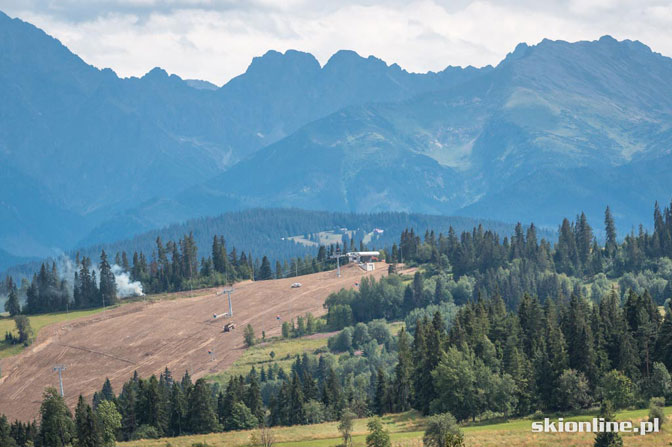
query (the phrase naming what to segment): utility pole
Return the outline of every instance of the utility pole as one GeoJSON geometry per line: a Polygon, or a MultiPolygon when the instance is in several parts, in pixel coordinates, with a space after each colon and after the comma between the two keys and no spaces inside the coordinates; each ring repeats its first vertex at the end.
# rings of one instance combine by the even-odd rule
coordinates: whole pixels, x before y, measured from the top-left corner
{"type": "Polygon", "coordinates": [[[341,278],[340,265],[340,257],[346,256],[343,254],[341,254],[337,251],[334,255],[330,256],[331,259],[335,258],[337,262],[337,277],[341,278]]]}
{"type": "Polygon", "coordinates": [[[190,289],[190,297],[193,297],[193,277],[191,260],[190,258],[188,259],[189,265],[190,274],[189,272],[190,280],[189,278],[190,289]]]}
{"type": "Polygon", "coordinates": [[[60,390],[61,397],[64,397],[64,393],[62,377],[62,372],[67,368],[63,365],[55,365],[57,366],[53,367],[53,371],[58,371],[59,378],[60,390]]]}
{"type": "Polygon", "coordinates": [[[232,303],[231,294],[234,290],[233,288],[226,288],[224,289],[223,289],[222,293],[227,293],[228,297],[229,311],[229,316],[230,318],[233,317],[232,303]]]}

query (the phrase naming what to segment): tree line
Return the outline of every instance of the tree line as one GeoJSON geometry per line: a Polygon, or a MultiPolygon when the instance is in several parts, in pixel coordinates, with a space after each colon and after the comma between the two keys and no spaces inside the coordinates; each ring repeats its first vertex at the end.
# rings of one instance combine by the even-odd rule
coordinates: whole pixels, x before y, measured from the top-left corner
{"type": "Polygon", "coordinates": [[[599,243],[585,215],[581,213],[574,222],[565,218],[558,229],[558,237],[554,244],[544,238],[538,239],[538,230],[533,223],[525,229],[519,222],[510,238],[506,236],[502,238],[496,233],[479,226],[458,236],[452,228],[445,234],[427,230],[422,238],[411,228],[403,231],[399,243],[386,250],[388,262],[402,262],[413,265],[431,265],[437,270],[449,270],[455,280],[464,276],[474,279],[471,300],[481,296],[501,295],[510,309],[515,309],[524,292],[543,298],[563,296],[567,298],[574,292],[589,295],[596,300],[610,291],[609,283],[611,279],[619,279],[621,297],[631,287],[640,293],[647,289],[659,305],[672,296],[672,212],[669,206],[661,210],[657,202],[654,208],[654,229],[652,234],[640,227],[637,235],[633,230],[619,243],[612,214],[609,208],[605,210],[603,243],[599,243]],[[592,290],[580,291],[585,284],[591,284],[592,290]]]}
{"type": "Polygon", "coordinates": [[[116,280],[106,253],[102,250],[97,268],[93,270],[91,260],[86,257],[76,259],[76,264],[80,269],[74,272],[72,284],[68,283],[67,279],[63,278],[55,262],[50,264],[42,263],[39,272],[34,274],[30,282],[24,280],[20,291],[11,277],[7,277],[5,281],[5,287],[8,291],[8,299],[5,304],[5,310],[13,317],[19,314],[35,314],[76,309],[84,309],[117,304],[118,300],[116,280]],[[21,307],[19,297],[22,291],[25,295],[25,304],[21,307]]]}
{"type": "Polygon", "coordinates": [[[66,272],[60,271],[56,263],[42,263],[38,272],[34,274],[30,282],[24,280],[19,288],[10,275],[5,278],[4,287],[8,296],[4,309],[12,316],[19,314],[32,314],[101,307],[119,303],[115,274],[128,274],[131,281],[140,282],[145,293],[158,293],[180,291],[222,285],[250,279],[265,280],[310,274],[332,268],[333,262],[329,256],[339,249],[336,245],[318,247],[316,255],[290,259],[283,262],[276,261],[274,266],[266,255],[256,259],[244,251],[240,252],[233,246],[229,251],[223,236],[213,236],[210,255],[199,259],[198,250],[191,232],[177,241],[169,241],[164,244],[159,236],[155,242],[155,249],[149,256],[143,252],[135,252],[129,257],[126,252],[116,253],[112,264],[105,250],[101,251],[99,261],[95,267],[91,258],[77,254],[72,279],[66,278],[66,272]],[[25,304],[21,307],[20,296],[25,296],[25,304]]]}
{"type": "MultiPolygon", "coordinates": [[[[145,252],[133,253],[131,265],[127,267],[132,280],[141,282],[145,291],[151,293],[169,292],[227,284],[249,279],[256,280],[265,280],[304,275],[321,271],[330,268],[332,263],[327,257],[336,250],[335,246],[318,246],[316,256],[307,255],[282,262],[275,261],[274,266],[268,255],[255,259],[250,253],[240,252],[234,247],[229,249],[223,235],[213,236],[210,253],[207,257],[198,258],[198,248],[194,240],[193,234],[189,233],[176,242],[169,241],[164,245],[160,237],[155,240],[156,245],[149,261],[145,252]]],[[[122,264],[126,252],[121,252],[122,269],[127,268],[122,264]]]]}
{"type": "Polygon", "coordinates": [[[398,372],[391,378],[389,392],[396,397],[396,409],[413,407],[426,414],[450,412],[460,420],[477,418],[486,414],[525,415],[538,411],[545,412],[575,410],[609,399],[617,408],[645,405],[651,397],[672,397],[672,386],[669,371],[672,367],[672,316],[669,312],[663,317],[649,295],[630,292],[622,307],[616,293],[611,294],[599,303],[592,304],[582,297],[574,295],[567,301],[546,300],[543,304],[536,298],[525,294],[516,311],[507,311],[503,300],[499,297],[467,303],[458,310],[449,328],[438,311],[432,319],[426,317],[416,325],[411,351],[399,350],[398,372]]]}

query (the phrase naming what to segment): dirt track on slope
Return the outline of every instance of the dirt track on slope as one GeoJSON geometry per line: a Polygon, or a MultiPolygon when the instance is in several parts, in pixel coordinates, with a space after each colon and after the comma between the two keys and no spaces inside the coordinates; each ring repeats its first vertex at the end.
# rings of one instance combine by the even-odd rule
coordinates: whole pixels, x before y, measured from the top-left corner
{"type": "Polygon", "coordinates": [[[221,331],[226,318],[213,319],[213,313],[221,314],[229,310],[226,294],[216,296],[217,289],[210,289],[206,295],[190,298],[188,293],[180,293],[178,299],[131,303],[88,317],[45,327],[34,344],[17,356],[0,360],[3,375],[0,379],[0,412],[12,419],[28,420],[37,417],[42,393],[46,386],[58,387],[58,375],[52,369],[54,365],[61,364],[67,366],[62,376],[67,404],[73,409],[79,393],[90,399],[108,376],[116,393],[135,370],[142,377],[160,373],[166,366],[179,378],[188,369],[194,379],[222,370],[231,365],[243,352],[243,326],[251,323],[258,337],[264,329],[268,336],[280,335],[282,322],[311,311],[315,316],[324,314],[323,302],[329,293],[354,286],[360,277],[367,275],[379,278],[387,273],[387,265],[379,262],[375,271],[366,273],[355,265],[342,268],[342,277],[338,279],[333,271],[279,280],[241,283],[235,286],[233,297],[234,320],[238,328],[228,334],[221,331]],[[290,285],[297,280],[303,284],[301,288],[292,289],[290,285]],[[214,350],[212,361],[207,350],[214,350]]]}

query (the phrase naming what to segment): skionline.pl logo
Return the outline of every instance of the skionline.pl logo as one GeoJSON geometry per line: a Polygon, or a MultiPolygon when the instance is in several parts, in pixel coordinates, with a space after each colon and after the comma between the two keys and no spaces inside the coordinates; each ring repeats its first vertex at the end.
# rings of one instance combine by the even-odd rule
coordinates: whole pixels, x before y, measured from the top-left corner
{"type": "Polygon", "coordinates": [[[638,425],[628,421],[617,422],[615,421],[607,421],[603,418],[594,418],[590,421],[564,421],[563,417],[551,422],[550,418],[545,418],[543,422],[539,421],[532,422],[532,432],[537,433],[600,433],[606,432],[625,433],[638,433],[642,435],[649,433],[657,433],[660,429],[659,419],[655,418],[652,422],[646,421],[641,421],[638,425]]]}

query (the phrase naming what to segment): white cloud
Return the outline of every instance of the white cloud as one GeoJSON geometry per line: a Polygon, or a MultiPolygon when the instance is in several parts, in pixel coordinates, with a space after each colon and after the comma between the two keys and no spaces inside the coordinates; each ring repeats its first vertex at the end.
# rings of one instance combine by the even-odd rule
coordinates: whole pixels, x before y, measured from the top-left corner
{"type": "Polygon", "coordinates": [[[596,39],[605,34],[610,34],[619,39],[638,39],[665,55],[672,55],[672,11],[669,2],[660,0],[558,0],[543,2],[528,0],[417,0],[406,2],[399,0],[351,0],[342,2],[297,0],[284,1],[270,0],[237,1],[232,0],[48,0],[0,0],[1,10],[35,24],[60,40],[86,61],[100,67],[111,67],[121,76],[140,76],[156,65],[185,78],[198,78],[221,84],[244,71],[253,57],[272,49],[280,51],[295,49],[311,52],[323,63],[338,49],[352,49],[364,56],[372,54],[390,63],[395,62],[410,71],[440,70],[449,65],[476,65],[496,64],[520,42],[536,43],[545,38],[568,40],[596,39]]]}

